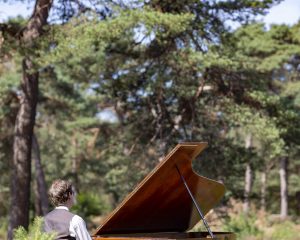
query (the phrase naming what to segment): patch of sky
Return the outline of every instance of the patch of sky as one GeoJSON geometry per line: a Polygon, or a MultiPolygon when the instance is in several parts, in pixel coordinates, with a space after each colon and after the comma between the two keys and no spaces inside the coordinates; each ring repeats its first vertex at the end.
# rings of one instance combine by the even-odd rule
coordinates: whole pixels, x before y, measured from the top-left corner
{"type": "MultiPolygon", "coordinates": [[[[71,14],[71,15],[75,15],[75,17],[83,16],[87,19],[91,20],[96,19],[102,20],[104,14],[105,15],[109,15],[109,10],[108,8],[103,5],[105,4],[99,5],[102,3],[95,2],[88,0],[80,0],[82,1],[78,1],[74,2],[70,1],[68,6],[67,6],[68,10],[65,13],[69,10],[71,14]],[[80,12],[80,14],[73,14],[77,12],[80,12]],[[84,9],[88,9],[89,10],[81,11],[84,9]]],[[[61,2],[57,2],[55,0],[53,6],[51,9],[49,15],[49,20],[47,20],[51,23],[55,23],[57,24],[62,23],[66,22],[64,21],[66,20],[61,18],[61,13],[59,13],[61,10],[61,2]]]]}
{"type": "Polygon", "coordinates": [[[185,48],[186,44],[184,41],[179,38],[177,39],[175,39],[175,43],[177,48],[180,49],[181,49],[185,48]]]}
{"type": "Polygon", "coordinates": [[[224,22],[226,27],[230,29],[229,30],[233,31],[240,27],[241,25],[239,22],[231,20],[232,19],[228,19],[224,22]]]}
{"type": "Polygon", "coordinates": [[[123,69],[119,70],[115,73],[112,74],[112,79],[115,80],[119,79],[122,75],[125,75],[129,73],[130,71],[126,69],[123,69]]]}
{"type": "Polygon", "coordinates": [[[287,63],[285,64],[284,64],[283,68],[288,71],[292,70],[293,68],[292,64],[287,63]]]}
{"type": "Polygon", "coordinates": [[[125,75],[129,73],[130,71],[126,69],[122,69],[124,70],[119,70],[118,73],[119,76],[125,75]]]}
{"type": "Polygon", "coordinates": [[[140,90],[137,90],[136,94],[139,96],[143,97],[147,97],[148,95],[148,93],[142,89],[138,89],[140,90]]]}
{"type": "Polygon", "coordinates": [[[118,122],[118,118],[114,111],[110,108],[104,108],[104,109],[97,113],[96,116],[100,121],[105,122],[112,123],[116,123],[118,122]]]}
{"type": "MultiPolygon", "coordinates": [[[[14,18],[18,16],[21,16],[25,18],[29,18],[33,11],[35,3],[35,1],[26,0],[22,1],[1,2],[0,15],[0,22],[5,21],[10,18],[14,18]]],[[[84,1],[70,2],[68,7],[72,7],[72,9],[76,9],[85,7],[90,9],[90,11],[84,11],[84,16],[89,19],[94,19],[102,15],[98,13],[104,13],[109,10],[104,5],[96,4],[89,0],[82,0],[84,1]]],[[[53,7],[51,8],[48,21],[51,23],[62,23],[63,21],[59,18],[57,13],[59,6],[60,2],[54,1],[53,7]]]]}
{"type": "Polygon", "coordinates": [[[202,72],[197,72],[197,77],[199,78],[203,76],[202,72]]]}
{"type": "Polygon", "coordinates": [[[87,88],[86,93],[88,95],[96,95],[97,93],[97,91],[95,90],[99,89],[100,85],[99,83],[93,83],[87,88]]]}
{"type": "MultiPolygon", "coordinates": [[[[265,23],[265,24],[268,30],[272,24],[285,24],[290,26],[297,23],[300,19],[300,1],[298,0],[285,0],[281,2],[281,3],[274,6],[268,10],[267,11],[265,15],[258,15],[254,20],[256,21],[265,23]]],[[[241,26],[241,24],[235,21],[231,20],[228,20],[224,23],[229,27],[233,30],[234,30],[241,26]]]]}
{"type": "Polygon", "coordinates": [[[285,0],[271,8],[267,15],[260,18],[261,21],[265,22],[268,26],[272,24],[283,24],[292,25],[298,22],[300,18],[300,1],[298,0],[285,0]]]}
{"type": "Polygon", "coordinates": [[[151,81],[155,82],[157,80],[158,74],[159,73],[155,73],[150,77],[151,81]]]}
{"type": "MultiPolygon", "coordinates": [[[[199,47],[202,51],[207,52],[208,50],[208,45],[207,40],[206,40],[203,38],[199,36],[199,34],[198,30],[193,30],[192,35],[193,35],[193,39],[190,44],[191,44],[192,48],[195,49],[199,49],[199,47]]],[[[219,40],[216,37],[212,36],[210,37],[216,42],[219,40]]]]}
{"type": "Polygon", "coordinates": [[[117,78],[118,80],[119,74],[117,73],[113,73],[112,75],[112,79],[116,80],[117,78]]]}
{"type": "Polygon", "coordinates": [[[148,45],[155,39],[155,35],[154,32],[149,32],[145,26],[144,24],[138,24],[134,29],[134,38],[135,42],[141,44],[148,45]]]}
{"type": "Polygon", "coordinates": [[[139,68],[139,72],[141,73],[145,73],[147,69],[145,68],[147,67],[141,66],[143,67],[139,68]]]}
{"type": "Polygon", "coordinates": [[[173,69],[170,67],[168,67],[165,71],[166,74],[171,74],[173,69]]]}
{"type": "Polygon", "coordinates": [[[10,18],[15,18],[13,17],[21,16],[25,18],[30,16],[34,7],[34,3],[33,1],[29,1],[19,2],[14,1],[10,2],[1,2],[0,15],[0,22],[5,21],[10,18]]]}
{"type": "Polygon", "coordinates": [[[173,80],[169,80],[165,82],[165,88],[171,88],[173,84],[173,80]]]}
{"type": "Polygon", "coordinates": [[[115,4],[119,5],[117,4],[121,5],[122,8],[140,8],[144,6],[144,5],[149,3],[151,1],[147,0],[142,0],[144,1],[138,0],[120,0],[115,2],[119,2],[115,4]]]}
{"type": "MultiPolygon", "coordinates": [[[[279,4],[272,7],[265,16],[258,16],[256,20],[261,21],[268,25],[273,24],[286,24],[290,25],[294,24],[298,22],[300,17],[300,0],[284,0],[279,4]]],[[[35,1],[26,0],[18,2],[17,1],[7,2],[1,2],[0,17],[0,21],[5,21],[9,18],[15,17],[19,15],[25,17],[29,17],[33,11],[35,1]]],[[[150,1],[146,0],[143,4],[143,1],[131,1],[127,0],[123,1],[125,5],[129,6],[139,7],[150,1]]],[[[235,29],[239,26],[235,21],[229,21],[225,23],[235,29]]],[[[86,0],[83,2],[86,3],[90,1],[86,0]]]]}
{"type": "Polygon", "coordinates": [[[137,97],[135,96],[131,93],[129,93],[127,97],[127,102],[130,103],[137,102],[137,97]]]}

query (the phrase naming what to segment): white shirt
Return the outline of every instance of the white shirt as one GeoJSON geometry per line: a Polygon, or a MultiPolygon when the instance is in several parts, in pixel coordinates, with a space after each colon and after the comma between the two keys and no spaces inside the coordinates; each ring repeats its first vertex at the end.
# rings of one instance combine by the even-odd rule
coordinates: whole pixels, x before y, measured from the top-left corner
{"type": "MultiPolygon", "coordinates": [[[[74,216],[71,220],[69,228],[70,233],[70,237],[71,236],[76,238],[76,240],[91,240],[91,238],[87,230],[86,225],[84,221],[80,216],[76,215],[74,215],[74,216]]],[[[69,211],[69,210],[67,207],[63,206],[59,206],[55,208],[58,209],[63,209],[69,211]]]]}

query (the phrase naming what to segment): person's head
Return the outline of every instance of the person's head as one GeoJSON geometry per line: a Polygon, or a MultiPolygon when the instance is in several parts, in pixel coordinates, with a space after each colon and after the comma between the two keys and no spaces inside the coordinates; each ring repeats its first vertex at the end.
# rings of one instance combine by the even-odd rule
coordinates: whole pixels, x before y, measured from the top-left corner
{"type": "Polygon", "coordinates": [[[59,179],[57,180],[55,180],[50,187],[48,192],[49,198],[51,202],[54,206],[57,206],[64,205],[68,207],[72,207],[72,206],[75,202],[75,198],[72,184],[68,181],[59,179]]]}

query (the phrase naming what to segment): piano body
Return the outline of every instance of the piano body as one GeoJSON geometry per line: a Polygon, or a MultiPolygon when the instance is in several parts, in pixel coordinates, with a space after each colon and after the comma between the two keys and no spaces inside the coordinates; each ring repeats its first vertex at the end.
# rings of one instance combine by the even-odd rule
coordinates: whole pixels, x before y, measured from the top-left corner
{"type": "Polygon", "coordinates": [[[206,239],[211,238],[221,240],[232,240],[236,239],[234,233],[218,232],[212,232],[205,220],[204,215],[220,201],[224,194],[225,190],[224,185],[216,181],[198,175],[192,169],[192,160],[196,158],[208,144],[204,142],[194,142],[192,143],[182,143],[177,145],[144,179],[103,222],[98,228],[92,236],[93,240],[121,240],[134,239],[138,240],[145,239],[151,240],[158,239],[206,239]],[[202,219],[207,229],[207,232],[186,232],[202,219]]]}

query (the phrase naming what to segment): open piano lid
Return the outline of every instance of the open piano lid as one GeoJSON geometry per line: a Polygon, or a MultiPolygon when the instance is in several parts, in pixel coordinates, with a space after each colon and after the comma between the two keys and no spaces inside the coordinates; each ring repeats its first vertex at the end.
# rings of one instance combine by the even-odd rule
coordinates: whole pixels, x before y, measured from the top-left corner
{"type": "Polygon", "coordinates": [[[94,235],[138,233],[171,232],[183,232],[192,228],[200,219],[196,208],[183,183],[176,166],[183,176],[193,195],[197,201],[204,215],[218,203],[223,196],[225,191],[224,185],[213,180],[197,175],[192,169],[192,160],[198,156],[207,145],[204,141],[203,142],[183,143],[179,144],[158,164],[154,170],[147,175],[144,179],[123,201],[104,221],[102,225],[97,229],[94,235]]]}

